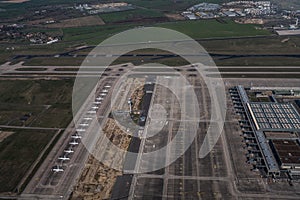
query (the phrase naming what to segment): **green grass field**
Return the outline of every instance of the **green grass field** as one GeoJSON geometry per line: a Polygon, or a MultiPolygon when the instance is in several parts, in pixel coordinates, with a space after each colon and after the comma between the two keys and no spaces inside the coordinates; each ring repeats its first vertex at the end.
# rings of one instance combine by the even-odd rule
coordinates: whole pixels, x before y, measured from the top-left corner
{"type": "Polygon", "coordinates": [[[283,37],[275,36],[273,37],[251,38],[231,39],[229,38],[225,40],[199,40],[199,42],[207,51],[211,53],[230,54],[288,54],[300,54],[300,49],[298,45],[300,42],[300,36],[295,36],[283,37]],[[282,42],[285,38],[289,38],[289,42],[282,42]]]}
{"type": "Polygon", "coordinates": [[[221,66],[300,66],[300,60],[299,58],[283,57],[247,57],[245,58],[237,58],[222,60],[215,59],[215,61],[216,65],[221,66]]]}
{"type": "Polygon", "coordinates": [[[298,79],[300,78],[300,74],[266,74],[268,75],[261,73],[263,74],[249,74],[251,73],[243,74],[237,74],[231,73],[233,74],[221,74],[222,78],[241,78],[262,79],[298,79]]]}
{"type": "MultiPolygon", "coordinates": [[[[268,35],[272,34],[266,30],[261,30],[259,26],[253,25],[238,24],[230,20],[225,21],[228,23],[220,23],[215,20],[200,20],[198,21],[190,21],[172,22],[156,24],[155,26],[160,27],[171,29],[178,31],[182,33],[186,34],[195,39],[205,38],[224,37],[236,37],[245,36],[268,35]]],[[[86,27],[74,28],[69,28],[63,29],[64,35],[63,41],[66,42],[70,41],[79,42],[84,41],[90,44],[99,44],[97,43],[112,35],[120,32],[135,27],[132,25],[111,25],[109,26],[86,27]]]]}
{"type": "Polygon", "coordinates": [[[71,28],[67,28],[63,29],[64,36],[62,41],[73,45],[77,44],[96,45],[97,45],[104,40],[109,37],[120,32],[127,30],[134,27],[134,25],[109,25],[105,26],[93,26],[87,27],[71,28]]]}
{"type": "Polygon", "coordinates": [[[266,30],[261,30],[259,26],[254,25],[242,24],[238,24],[230,20],[226,20],[227,23],[221,23],[215,20],[201,20],[197,21],[192,21],[174,22],[157,24],[157,26],[174,30],[178,31],[187,35],[195,39],[207,38],[230,37],[254,36],[261,35],[270,35],[271,33],[266,30]]]}
{"type": "Polygon", "coordinates": [[[0,143],[0,187],[0,192],[15,192],[16,187],[30,167],[37,158],[41,152],[54,135],[55,132],[51,131],[43,131],[21,130],[10,130],[16,132],[0,143]]]}
{"type": "Polygon", "coordinates": [[[62,57],[58,58],[50,57],[46,58],[38,57],[37,58],[33,58],[28,60],[25,60],[25,65],[28,66],[41,66],[45,65],[54,66],[80,66],[81,64],[84,59],[84,57],[79,57],[75,58],[71,57],[62,57]]]}

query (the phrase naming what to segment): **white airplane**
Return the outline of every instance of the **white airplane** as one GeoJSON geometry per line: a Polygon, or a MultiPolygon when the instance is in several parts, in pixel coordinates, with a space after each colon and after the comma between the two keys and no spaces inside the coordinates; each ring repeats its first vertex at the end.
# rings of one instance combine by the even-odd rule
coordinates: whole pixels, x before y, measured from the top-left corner
{"type": "Polygon", "coordinates": [[[99,101],[95,101],[94,104],[97,105],[101,104],[101,102],[99,101]]]}
{"type": "Polygon", "coordinates": [[[96,114],[96,111],[89,111],[86,113],[91,114],[96,114]]]}
{"type": "Polygon", "coordinates": [[[81,139],[83,137],[79,135],[72,135],[71,138],[76,139],[81,139]]]}
{"type": "Polygon", "coordinates": [[[62,157],[57,158],[60,160],[67,161],[65,160],[70,160],[70,158],[65,156],[65,155],[62,157]]]}
{"type": "Polygon", "coordinates": [[[73,145],[78,145],[79,143],[74,140],[75,141],[72,141],[68,144],[73,145]]]}
{"type": "Polygon", "coordinates": [[[90,125],[87,123],[82,123],[81,122],[80,126],[86,127],[90,125]]]}
{"type": "Polygon", "coordinates": [[[100,107],[96,106],[94,106],[90,108],[94,109],[98,109],[100,107]]]}
{"type": "Polygon", "coordinates": [[[60,166],[56,166],[52,168],[52,171],[55,172],[63,172],[65,170],[59,167],[60,166]]]}
{"type": "Polygon", "coordinates": [[[65,153],[70,153],[68,154],[73,153],[74,153],[74,149],[73,151],[71,148],[69,149],[64,150],[65,153]]]}
{"type": "Polygon", "coordinates": [[[80,128],[82,129],[76,129],[77,132],[85,132],[87,130],[80,128]]]}
{"type": "Polygon", "coordinates": [[[102,100],[104,99],[101,97],[98,97],[95,99],[99,101],[102,100]]]}
{"type": "Polygon", "coordinates": [[[93,120],[93,118],[87,117],[86,117],[82,119],[89,121],[93,120]]]}

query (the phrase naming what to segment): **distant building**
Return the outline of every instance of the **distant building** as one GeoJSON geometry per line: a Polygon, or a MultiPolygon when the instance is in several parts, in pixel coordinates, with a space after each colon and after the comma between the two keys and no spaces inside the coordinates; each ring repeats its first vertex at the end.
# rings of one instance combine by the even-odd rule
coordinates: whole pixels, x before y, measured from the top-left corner
{"type": "Polygon", "coordinates": [[[54,39],[49,41],[45,44],[51,44],[59,41],[57,40],[59,39],[54,39]]]}
{"type": "Polygon", "coordinates": [[[188,9],[188,10],[192,11],[196,11],[209,12],[216,11],[222,7],[218,4],[206,3],[202,3],[200,4],[195,5],[188,9]]]}
{"type": "Polygon", "coordinates": [[[238,15],[234,12],[230,11],[224,11],[226,12],[222,12],[228,17],[235,17],[238,15]]]}
{"type": "Polygon", "coordinates": [[[191,20],[196,20],[197,18],[195,14],[189,11],[184,11],[186,12],[182,12],[182,16],[183,16],[188,19],[191,20]]]}
{"type": "Polygon", "coordinates": [[[212,13],[198,12],[197,11],[196,15],[201,18],[205,19],[209,19],[214,18],[217,16],[212,13]]]}
{"type": "Polygon", "coordinates": [[[190,20],[196,20],[198,18],[194,15],[196,14],[190,14],[185,16],[190,20]]]}
{"type": "Polygon", "coordinates": [[[239,16],[244,17],[246,16],[246,14],[240,11],[236,11],[236,12],[239,16]]]}

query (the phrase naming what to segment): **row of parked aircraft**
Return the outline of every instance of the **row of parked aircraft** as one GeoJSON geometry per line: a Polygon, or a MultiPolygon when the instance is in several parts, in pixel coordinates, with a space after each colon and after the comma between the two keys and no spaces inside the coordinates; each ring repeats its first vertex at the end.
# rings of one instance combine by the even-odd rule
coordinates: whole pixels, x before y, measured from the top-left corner
{"type": "MultiPolygon", "coordinates": [[[[58,156],[58,160],[63,161],[61,162],[67,161],[71,160],[70,159],[69,155],[73,153],[74,153],[74,146],[78,145],[80,143],[75,139],[79,139],[82,138],[81,135],[75,134],[77,135],[73,135],[70,137],[74,139],[73,140],[69,142],[70,147],[64,150],[64,155],[59,157],[58,156]]],[[[64,170],[61,166],[57,165],[52,168],[53,173],[54,172],[63,172],[64,170]]]]}
{"type": "MultiPolygon", "coordinates": [[[[70,159],[69,155],[73,153],[74,153],[74,147],[79,144],[78,140],[82,139],[81,133],[83,133],[85,132],[87,127],[91,124],[88,123],[93,120],[93,118],[89,116],[87,116],[83,118],[83,122],[79,124],[79,128],[76,129],[76,134],[74,134],[70,137],[73,139],[69,142],[70,147],[64,150],[64,155],[58,158],[58,160],[61,160],[62,162],[67,161],[71,160],[70,159]]],[[[108,92],[108,88],[112,87],[110,85],[106,85],[105,87],[100,94],[95,100],[91,108],[87,113],[88,114],[96,114],[98,109],[99,109],[99,105],[101,105],[102,101],[107,94],[108,92]]],[[[53,173],[54,172],[62,172],[65,170],[59,165],[57,165],[52,168],[53,173]]]]}

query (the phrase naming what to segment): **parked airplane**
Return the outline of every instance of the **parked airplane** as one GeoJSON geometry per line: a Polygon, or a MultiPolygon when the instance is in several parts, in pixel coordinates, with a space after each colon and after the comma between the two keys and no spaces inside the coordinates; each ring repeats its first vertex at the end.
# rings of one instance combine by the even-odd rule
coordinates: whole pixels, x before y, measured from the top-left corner
{"type": "Polygon", "coordinates": [[[93,120],[93,118],[87,117],[86,117],[82,119],[89,121],[93,120]]]}
{"type": "Polygon", "coordinates": [[[71,138],[76,139],[81,139],[83,137],[79,135],[72,135],[71,138]]]}
{"type": "Polygon", "coordinates": [[[65,155],[62,157],[57,158],[60,160],[67,161],[65,160],[70,160],[70,158],[65,156],[65,155]]]}
{"type": "Polygon", "coordinates": [[[71,145],[76,145],[80,144],[76,141],[74,140],[69,143],[71,145]]]}
{"type": "Polygon", "coordinates": [[[59,167],[60,166],[56,166],[52,168],[52,171],[55,172],[63,172],[65,170],[59,167]]]}
{"type": "Polygon", "coordinates": [[[73,151],[71,148],[69,149],[64,150],[65,153],[70,153],[68,154],[73,153],[74,153],[74,149],[73,151]]]}

